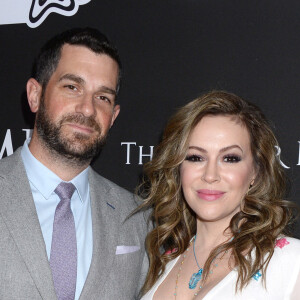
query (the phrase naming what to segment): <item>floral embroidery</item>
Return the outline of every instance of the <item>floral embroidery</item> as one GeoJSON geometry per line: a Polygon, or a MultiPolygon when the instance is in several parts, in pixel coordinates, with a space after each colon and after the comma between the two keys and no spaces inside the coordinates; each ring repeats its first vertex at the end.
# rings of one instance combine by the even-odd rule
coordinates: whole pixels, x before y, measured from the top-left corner
{"type": "Polygon", "coordinates": [[[289,242],[285,239],[287,238],[282,238],[277,240],[276,239],[276,243],[275,247],[280,247],[281,249],[285,246],[289,244],[289,242]]]}
{"type": "MultiPolygon", "coordinates": [[[[284,247],[289,244],[291,244],[285,239],[287,238],[281,238],[277,240],[276,239],[275,246],[276,247],[278,247],[282,249],[284,247]]],[[[260,271],[258,270],[253,276],[252,274],[252,278],[257,281],[259,280],[262,275],[260,271]]]]}
{"type": "Polygon", "coordinates": [[[178,249],[176,248],[172,248],[174,249],[170,249],[165,252],[165,255],[167,255],[171,254],[175,252],[177,252],[178,249]]]}
{"type": "Polygon", "coordinates": [[[260,271],[259,270],[251,277],[257,281],[259,280],[259,279],[262,275],[260,271]]]}

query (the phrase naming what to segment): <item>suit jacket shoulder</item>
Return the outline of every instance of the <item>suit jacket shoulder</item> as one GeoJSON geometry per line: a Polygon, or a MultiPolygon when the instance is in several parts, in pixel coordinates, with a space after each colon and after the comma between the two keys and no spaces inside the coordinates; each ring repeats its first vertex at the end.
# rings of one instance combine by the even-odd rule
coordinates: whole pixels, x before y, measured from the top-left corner
{"type": "Polygon", "coordinates": [[[89,176],[90,182],[90,187],[93,191],[95,187],[99,188],[100,186],[103,191],[111,196],[106,200],[108,200],[114,204],[120,210],[125,214],[129,214],[140,204],[139,201],[138,196],[119,186],[113,182],[105,178],[99,174],[91,168],[89,176]]]}
{"type": "Polygon", "coordinates": [[[0,175],[1,177],[6,176],[11,174],[18,175],[18,174],[23,175],[25,174],[26,175],[24,166],[22,161],[21,154],[21,148],[18,148],[13,154],[0,160],[0,175]]]}
{"type": "Polygon", "coordinates": [[[56,299],[54,288],[52,281],[52,276],[47,257],[45,245],[35,207],[30,187],[21,156],[21,147],[14,154],[1,160],[0,165],[0,240],[1,247],[0,256],[0,299],[6,300],[11,299],[43,299],[52,300],[56,299]]]}
{"type": "Polygon", "coordinates": [[[100,175],[90,168],[89,175],[89,182],[92,212],[93,232],[93,254],[92,261],[87,280],[81,295],[80,300],[117,299],[131,300],[136,298],[143,282],[147,271],[147,260],[145,257],[145,251],[144,244],[147,231],[147,224],[142,212],[131,215],[132,211],[137,208],[137,200],[135,195],[100,175]]]}

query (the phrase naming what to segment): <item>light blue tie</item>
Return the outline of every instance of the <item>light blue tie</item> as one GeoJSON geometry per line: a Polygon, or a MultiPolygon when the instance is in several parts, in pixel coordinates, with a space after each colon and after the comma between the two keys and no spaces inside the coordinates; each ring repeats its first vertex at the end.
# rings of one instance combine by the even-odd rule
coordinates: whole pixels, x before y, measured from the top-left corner
{"type": "Polygon", "coordinates": [[[61,182],[54,191],[59,197],[61,199],[56,208],[54,219],[52,241],[50,257],[50,267],[51,267],[54,284],[58,300],[74,300],[76,287],[77,269],[77,249],[75,225],[74,219],[70,204],[72,196],[75,190],[75,186],[71,183],[61,182]]]}

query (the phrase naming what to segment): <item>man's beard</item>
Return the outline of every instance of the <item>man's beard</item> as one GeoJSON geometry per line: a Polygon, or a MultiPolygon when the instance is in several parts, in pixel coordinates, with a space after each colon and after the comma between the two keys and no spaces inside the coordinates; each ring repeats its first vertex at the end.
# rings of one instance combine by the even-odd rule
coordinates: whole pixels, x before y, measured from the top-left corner
{"type": "Polygon", "coordinates": [[[61,120],[56,124],[51,120],[46,110],[43,97],[42,96],[39,110],[36,116],[36,126],[38,135],[44,142],[47,148],[53,153],[70,161],[76,162],[80,164],[84,164],[91,161],[94,157],[98,155],[106,141],[106,134],[102,135],[100,126],[96,122],[93,117],[85,117],[81,114],[70,114],[62,116],[61,120]],[[66,123],[71,123],[86,126],[92,129],[99,134],[92,139],[90,135],[78,132],[76,132],[69,136],[64,135],[62,131],[62,126],[66,123]]]}

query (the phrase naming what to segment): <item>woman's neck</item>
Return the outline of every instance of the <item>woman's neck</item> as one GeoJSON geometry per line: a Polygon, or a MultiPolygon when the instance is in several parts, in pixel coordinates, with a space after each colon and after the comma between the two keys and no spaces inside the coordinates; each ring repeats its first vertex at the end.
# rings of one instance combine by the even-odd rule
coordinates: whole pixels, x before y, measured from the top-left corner
{"type": "Polygon", "coordinates": [[[229,224],[222,222],[203,222],[199,220],[197,220],[197,235],[196,239],[195,244],[198,250],[198,251],[209,252],[214,248],[224,242],[229,241],[232,236],[229,231],[230,230],[225,230],[228,228],[229,224]]]}

